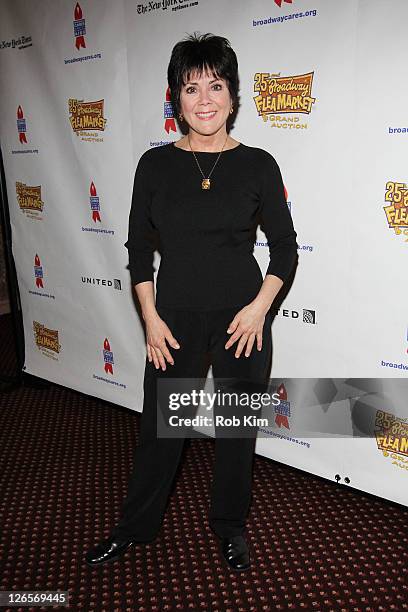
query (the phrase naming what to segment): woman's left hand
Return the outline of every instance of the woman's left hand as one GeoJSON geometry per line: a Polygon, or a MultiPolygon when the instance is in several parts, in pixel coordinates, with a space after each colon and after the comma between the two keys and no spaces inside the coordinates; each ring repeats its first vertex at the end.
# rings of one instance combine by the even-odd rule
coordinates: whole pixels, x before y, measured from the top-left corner
{"type": "Polygon", "coordinates": [[[235,316],[229,325],[227,332],[232,334],[225,346],[225,349],[229,349],[238,339],[240,339],[236,348],[235,357],[239,357],[246,344],[245,356],[249,357],[256,338],[258,351],[262,350],[262,345],[263,329],[266,315],[264,310],[254,303],[250,303],[239,311],[235,316]]]}

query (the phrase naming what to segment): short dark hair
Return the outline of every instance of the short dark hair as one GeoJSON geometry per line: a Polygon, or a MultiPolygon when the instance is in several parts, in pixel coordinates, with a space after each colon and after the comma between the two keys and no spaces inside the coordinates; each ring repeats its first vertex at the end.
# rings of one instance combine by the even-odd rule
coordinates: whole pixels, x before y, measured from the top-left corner
{"type": "Polygon", "coordinates": [[[228,40],[224,37],[214,35],[210,33],[200,35],[195,32],[176,44],[173,48],[167,72],[168,82],[171,94],[171,101],[174,113],[177,119],[181,111],[180,98],[181,88],[189,79],[191,74],[195,72],[201,75],[203,70],[214,74],[215,78],[223,78],[227,83],[235,112],[238,106],[238,94],[239,88],[238,65],[237,57],[228,40]]]}

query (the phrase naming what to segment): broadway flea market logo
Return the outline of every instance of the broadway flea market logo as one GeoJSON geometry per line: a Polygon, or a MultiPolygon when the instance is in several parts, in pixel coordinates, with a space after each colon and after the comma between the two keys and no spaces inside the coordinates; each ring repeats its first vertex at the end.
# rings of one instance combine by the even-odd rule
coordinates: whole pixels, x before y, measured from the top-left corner
{"type": "Polygon", "coordinates": [[[28,217],[39,219],[42,218],[40,214],[43,210],[44,202],[41,197],[41,186],[30,186],[20,182],[16,182],[16,196],[19,207],[28,217]]]}
{"type": "Polygon", "coordinates": [[[36,344],[43,354],[55,360],[59,360],[57,356],[61,350],[61,345],[58,339],[58,330],[54,330],[47,328],[42,324],[36,321],[33,321],[33,326],[35,341],[36,344]]]}
{"type": "Polygon", "coordinates": [[[388,181],[386,184],[385,201],[389,203],[388,205],[383,207],[387,218],[389,228],[394,229],[395,234],[405,236],[405,241],[408,241],[408,190],[406,184],[402,183],[388,181]]]}
{"type": "Polygon", "coordinates": [[[377,411],[376,417],[375,426],[379,428],[375,433],[377,444],[377,448],[383,452],[383,456],[393,458],[393,464],[404,469],[408,470],[408,423],[392,414],[382,411],[377,411]]]}
{"type": "Polygon", "coordinates": [[[96,133],[92,134],[91,131],[104,131],[107,120],[104,116],[104,100],[85,102],[83,100],[69,99],[68,102],[68,106],[70,115],[69,119],[73,130],[77,135],[83,136],[82,140],[102,141],[103,139],[98,137],[96,133]]]}
{"type": "Polygon", "coordinates": [[[271,127],[291,129],[304,129],[308,127],[307,123],[301,120],[298,115],[310,114],[316,98],[312,97],[312,85],[314,72],[300,75],[284,76],[277,74],[259,72],[254,74],[254,92],[258,94],[253,97],[258,114],[265,122],[270,121],[271,127]]]}

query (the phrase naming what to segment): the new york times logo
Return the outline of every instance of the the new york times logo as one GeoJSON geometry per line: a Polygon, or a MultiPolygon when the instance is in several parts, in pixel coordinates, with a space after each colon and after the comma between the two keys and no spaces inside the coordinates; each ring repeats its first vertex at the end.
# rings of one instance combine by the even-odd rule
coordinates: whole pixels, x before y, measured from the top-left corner
{"type": "Polygon", "coordinates": [[[161,10],[159,9],[166,10],[170,8],[174,11],[180,8],[184,8],[190,6],[194,6],[198,5],[198,1],[192,2],[189,0],[163,0],[159,1],[150,1],[147,3],[137,5],[137,14],[145,14],[152,11],[161,10]]]}

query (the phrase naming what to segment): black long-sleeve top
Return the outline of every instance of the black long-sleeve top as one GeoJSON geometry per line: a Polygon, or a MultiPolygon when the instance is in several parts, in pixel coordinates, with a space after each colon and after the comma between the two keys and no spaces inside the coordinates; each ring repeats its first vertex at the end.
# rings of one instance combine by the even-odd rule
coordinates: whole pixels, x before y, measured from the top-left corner
{"type": "MultiPolygon", "coordinates": [[[[124,244],[128,250],[130,275],[133,284],[154,280],[153,254],[157,247],[161,255],[156,288],[156,306],[189,310],[209,310],[244,306],[255,298],[263,284],[263,276],[253,253],[257,224],[263,230],[268,240],[270,259],[266,274],[275,275],[285,281],[291,271],[297,256],[296,234],[286,201],[280,169],[274,157],[265,150],[241,144],[223,152],[211,176],[211,188],[204,191],[201,186],[202,178],[192,152],[181,149],[172,143],[148,150],[141,156],[135,174],[129,220],[128,241],[124,244]]],[[[198,152],[196,156],[206,178],[219,154],[210,152],[198,152]]]]}

